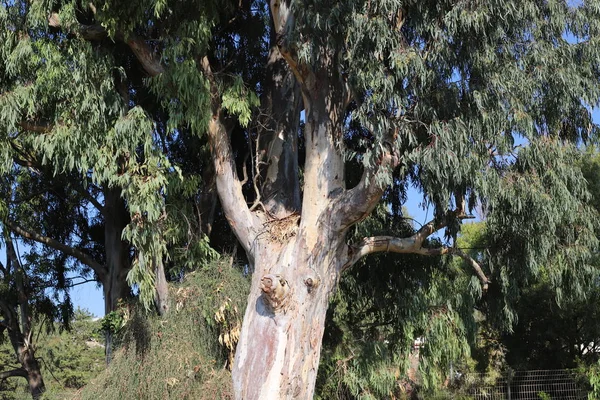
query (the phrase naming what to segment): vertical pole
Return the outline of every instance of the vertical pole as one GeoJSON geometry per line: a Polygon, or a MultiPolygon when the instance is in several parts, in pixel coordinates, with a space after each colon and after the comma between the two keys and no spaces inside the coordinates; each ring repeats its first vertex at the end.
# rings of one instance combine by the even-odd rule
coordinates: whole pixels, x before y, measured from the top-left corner
{"type": "Polygon", "coordinates": [[[509,368],[507,372],[507,400],[511,400],[511,384],[513,373],[512,369],[509,368]]]}

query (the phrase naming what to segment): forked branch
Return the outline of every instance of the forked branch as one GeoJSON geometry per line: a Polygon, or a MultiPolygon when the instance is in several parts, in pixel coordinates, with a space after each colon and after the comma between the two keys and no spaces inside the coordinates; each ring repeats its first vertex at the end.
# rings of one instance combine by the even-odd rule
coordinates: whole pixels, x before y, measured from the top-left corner
{"type": "Polygon", "coordinates": [[[455,248],[452,249],[452,254],[460,257],[474,270],[482,284],[483,291],[487,291],[490,281],[485,274],[482,269],[480,265],[471,257],[462,251],[462,250],[455,248]]]}
{"type": "Polygon", "coordinates": [[[341,228],[345,229],[367,218],[383,196],[386,186],[377,182],[386,181],[388,177],[392,175],[393,171],[400,163],[400,159],[389,146],[386,146],[377,165],[370,169],[365,168],[360,181],[355,187],[345,192],[334,204],[334,213],[339,216],[341,223],[341,228]]]}
{"type": "MultiPolygon", "coordinates": [[[[384,236],[366,237],[360,243],[349,246],[349,258],[342,268],[346,269],[354,264],[360,259],[366,255],[385,252],[391,252],[405,254],[415,254],[429,256],[452,255],[460,257],[467,262],[481,281],[483,291],[487,291],[490,281],[479,264],[471,257],[458,248],[445,246],[432,248],[423,247],[424,242],[430,235],[446,226],[451,216],[440,220],[432,220],[419,229],[414,235],[406,238],[401,238],[389,236],[384,236]]],[[[464,219],[473,217],[462,215],[454,215],[455,218],[464,219]]],[[[459,213],[457,209],[449,214],[454,214],[459,213]]]]}
{"type": "Polygon", "coordinates": [[[314,84],[314,74],[309,66],[300,64],[294,51],[291,47],[289,37],[294,27],[295,23],[294,16],[292,12],[292,1],[288,0],[270,0],[270,8],[276,35],[277,46],[281,54],[286,61],[302,87],[303,91],[307,89],[307,85],[310,80],[314,84]]]}

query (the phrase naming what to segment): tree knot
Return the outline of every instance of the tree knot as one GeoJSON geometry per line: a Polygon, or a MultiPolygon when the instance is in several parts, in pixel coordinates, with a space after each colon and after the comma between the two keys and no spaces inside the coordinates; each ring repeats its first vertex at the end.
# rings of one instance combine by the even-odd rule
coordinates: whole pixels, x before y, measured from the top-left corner
{"type": "Polygon", "coordinates": [[[306,278],[304,282],[307,287],[308,293],[312,293],[319,285],[320,283],[320,279],[316,277],[310,276],[306,278]]]}
{"type": "Polygon", "coordinates": [[[280,310],[284,305],[286,300],[289,296],[290,288],[288,282],[280,275],[269,274],[262,277],[261,282],[261,290],[263,294],[263,297],[267,303],[271,306],[274,311],[280,310]]]}

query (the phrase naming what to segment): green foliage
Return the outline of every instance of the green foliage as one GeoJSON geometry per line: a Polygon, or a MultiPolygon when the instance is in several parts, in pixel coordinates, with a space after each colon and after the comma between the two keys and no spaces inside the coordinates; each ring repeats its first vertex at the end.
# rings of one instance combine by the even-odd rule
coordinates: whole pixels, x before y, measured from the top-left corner
{"type": "Polygon", "coordinates": [[[244,310],[249,284],[238,268],[221,261],[215,261],[211,265],[188,274],[183,284],[171,286],[171,293],[175,306],[173,312],[163,319],[149,315],[143,309],[133,307],[127,322],[116,338],[122,348],[116,351],[110,367],[83,390],[76,398],[85,399],[128,399],[135,398],[158,399],[168,398],[187,399],[219,399],[231,398],[230,375],[226,368],[229,350],[222,339],[225,333],[230,333],[232,326],[240,323],[241,317],[237,310],[244,310]],[[231,310],[225,319],[218,317],[226,308],[231,310]]]}
{"type": "MultiPolygon", "coordinates": [[[[273,32],[267,5],[261,1],[136,0],[127,2],[109,0],[95,6],[71,0],[61,2],[16,0],[0,4],[0,215],[32,227],[104,262],[102,241],[91,237],[110,218],[88,210],[112,188],[125,200],[130,223],[122,233],[132,259],[127,282],[136,286],[147,309],[154,296],[155,267],[163,262],[174,276],[204,266],[216,256],[202,232],[200,200],[208,163],[205,133],[209,119],[218,113],[228,126],[237,171],[248,170],[245,156],[255,150],[257,116],[273,110],[258,110],[259,97],[267,93],[265,63],[274,44],[289,51],[301,71],[315,71],[313,86],[340,89],[322,103],[353,99],[332,133],[356,174],[380,165],[382,153],[391,150],[401,163],[393,174],[376,174],[378,185],[389,186],[382,207],[354,231],[349,240],[376,233],[409,236],[417,229],[403,221],[401,208],[411,184],[422,193],[424,204],[433,208],[433,217],[440,221],[465,198],[468,211],[480,206],[486,217],[485,229],[466,227],[455,218],[447,222],[443,238],[431,238],[426,246],[486,247],[469,253],[493,281],[484,299],[481,285],[462,262],[412,256],[376,256],[348,271],[333,302],[320,384],[324,393],[333,395],[339,386],[348,396],[382,397],[396,394],[414,337],[425,337],[420,366],[425,388],[437,388],[449,363],[466,358],[476,335],[474,308],[480,309],[493,332],[510,330],[517,319],[514,308],[526,285],[542,279],[564,305],[588,291],[599,224],[582,171],[594,171],[595,165],[581,161],[581,143],[598,140],[598,126],[592,122],[590,109],[599,105],[600,9],[597,1],[438,1],[366,0],[293,2],[294,17],[283,32],[273,32]],[[162,72],[155,77],[142,62],[159,59],[162,72]],[[87,38],[85,28],[106,29],[107,37],[87,38]],[[18,200],[44,186],[44,194],[22,204],[18,200]]],[[[139,372],[107,389],[107,397],[123,396],[122,384],[142,390],[155,381],[165,385],[150,396],[185,395],[181,377],[168,376],[162,365],[180,373],[174,363],[146,363],[151,382],[139,372]]],[[[237,325],[232,298],[208,291],[205,305],[199,307],[204,331],[217,332],[224,344],[237,325]]],[[[64,255],[38,246],[29,253],[36,277],[53,275],[61,288],[66,287],[65,273],[82,270],[64,255]]],[[[134,314],[129,331],[146,340],[131,346],[142,354],[156,342],[140,313],[134,314]]],[[[130,353],[123,352],[108,383],[133,364],[130,353]]],[[[214,353],[184,348],[184,354],[195,351],[198,364],[214,353]]],[[[121,321],[109,314],[106,329],[117,330],[121,321]]],[[[310,111],[326,115],[342,103],[310,111]]],[[[242,190],[253,200],[249,183],[242,190]]],[[[199,288],[214,277],[205,274],[199,288]]],[[[68,301],[61,314],[69,315],[68,301]]]]}
{"type": "Polygon", "coordinates": [[[505,336],[502,340],[508,352],[506,360],[515,369],[548,369],[573,368],[579,363],[590,365],[598,361],[598,353],[589,346],[594,347],[600,337],[600,328],[598,310],[600,303],[600,294],[598,288],[587,292],[586,297],[575,300],[565,301],[558,305],[556,301],[556,293],[546,279],[524,290],[516,306],[516,312],[519,317],[519,321],[516,325],[512,334],[505,336]]]}
{"type": "MultiPolygon", "coordinates": [[[[475,300],[479,298],[478,283],[471,280],[470,271],[464,269],[460,263],[450,263],[441,258],[399,255],[380,255],[365,259],[345,274],[330,306],[317,387],[318,398],[384,398],[400,395],[408,387],[416,385],[407,375],[411,352],[418,362],[419,382],[431,396],[445,380],[450,363],[458,364],[470,355],[469,345],[474,342],[475,326],[473,310],[475,300]],[[413,343],[418,337],[425,342],[419,353],[413,353],[413,343]]],[[[392,215],[382,206],[376,213],[358,226],[355,233],[357,237],[369,236],[391,231],[401,237],[410,236],[414,230],[407,215],[392,215]]],[[[436,246],[437,242],[429,242],[427,246],[436,246]]]]}
{"type": "Polygon", "coordinates": [[[587,368],[586,368],[584,373],[589,381],[591,389],[588,395],[588,399],[591,400],[597,399],[600,395],[600,362],[587,368]]]}
{"type": "MultiPolygon", "coordinates": [[[[154,264],[168,255],[168,243],[173,240],[164,229],[167,197],[177,198],[180,185],[171,183],[183,179],[180,168],[171,162],[169,154],[162,145],[181,123],[191,123],[196,134],[203,132],[209,113],[207,90],[198,90],[197,82],[205,80],[194,66],[196,80],[190,80],[190,69],[185,69],[186,62],[173,61],[192,48],[204,49],[216,16],[213,5],[203,2],[200,8],[206,12],[205,18],[188,12],[197,5],[190,5],[187,11],[179,5],[136,3],[127,14],[130,19],[125,23],[116,4],[105,3],[97,8],[93,17],[90,9],[83,10],[77,2],[66,2],[59,7],[57,19],[63,32],[80,29],[80,20],[96,19],[107,27],[110,35],[128,35],[140,21],[147,21],[147,15],[138,11],[153,8],[157,16],[169,15],[186,16],[187,22],[178,21],[171,26],[182,35],[172,41],[171,53],[164,53],[165,61],[171,57],[173,76],[165,74],[149,85],[116,46],[91,42],[79,34],[69,37],[48,26],[48,15],[57,9],[50,2],[40,1],[30,5],[20,1],[1,6],[0,23],[0,55],[0,124],[2,148],[1,174],[13,174],[13,160],[24,159],[42,169],[41,182],[47,182],[59,174],[70,176],[79,191],[87,191],[101,203],[103,196],[89,187],[117,188],[126,202],[132,221],[122,235],[137,251],[128,279],[139,286],[141,300],[148,306],[154,297],[154,264]],[[172,119],[157,124],[162,111],[144,100],[152,85],[161,86],[160,79],[165,80],[170,92],[175,81],[178,95],[188,92],[185,120],[178,121],[175,110],[172,119]],[[39,130],[22,128],[24,120],[44,127],[39,130]],[[191,101],[199,96],[198,102],[191,101]]],[[[237,85],[230,91],[231,107],[248,117],[249,107],[257,102],[249,93],[250,106],[243,107],[243,86],[237,85]]],[[[85,223],[74,228],[83,230],[84,247],[90,248],[85,223]]],[[[181,104],[179,100],[171,102],[165,95],[165,104],[181,104]]],[[[103,217],[93,213],[86,218],[103,217]]],[[[208,246],[203,246],[204,253],[210,252],[208,246]]]]}
{"type": "Polygon", "coordinates": [[[222,106],[232,114],[237,116],[242,126],[246,128],[251,120],[252,112],[252,108],[259,106],[259,98],[253,93],[248,91],[245,87],[241,78],[237,76],[232,85],[223,93],[222,100],[222,106]]]}
{"type": "MultiPolygon", "coordinates": [[[[37,355],[44,360],[46,379],[52,382],[50,388],[55,387],[59,383],[66,389],[79,389],[84,386],[99,373],[105,369],[104,346],[99,334],[100,326],[99,321],[94,321],[92,316],[85,311],[76,310],[70,330],[63,330],[54,335],[50,335],[39,343],[37,355]]],[[[54,390],[59,390],[59,386],[54,390]]]]}
{"type": "Polygon", "coordinates": [[[551,396],[548,394],[544,392],[540,392],[537,394],[540,400],[551,400],[551,396]]]}
{"type": "Polygon", "coordinates": [[[127,321],[126,320],[126,312],[124,306],[121,304],[117,310],[106,314],[101,321],[101,327],[102,331],[107,332],[113,334],[118,333],[123,327],[127,321]]]}

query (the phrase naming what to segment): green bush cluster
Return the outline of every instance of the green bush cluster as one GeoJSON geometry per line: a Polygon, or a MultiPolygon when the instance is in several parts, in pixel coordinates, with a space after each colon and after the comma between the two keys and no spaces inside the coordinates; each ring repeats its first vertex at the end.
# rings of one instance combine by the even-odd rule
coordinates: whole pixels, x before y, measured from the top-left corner
{"type": "Polygon", "coordinates": [[[224,306],[231,309],[244,310],[249,286],[248,280],[238,268],[217,260],[214,264],[187,274],[185,281],[170,288],[173,301],[172,312],[163,318],[150,314],[138,305],[129,306],[128,311],[124,313],[125,324],[116,334],[112,360],[109,368],[83,389],[76,398],[81,400],[158,399],[231,399],[231,375],[227,368],[229,353],[227,347],[219,342],[223,327],[235,325],[235,320],[243,317],[238,313],[228,313],[228,324],[217,321],[216,315],[224,306]]]}

